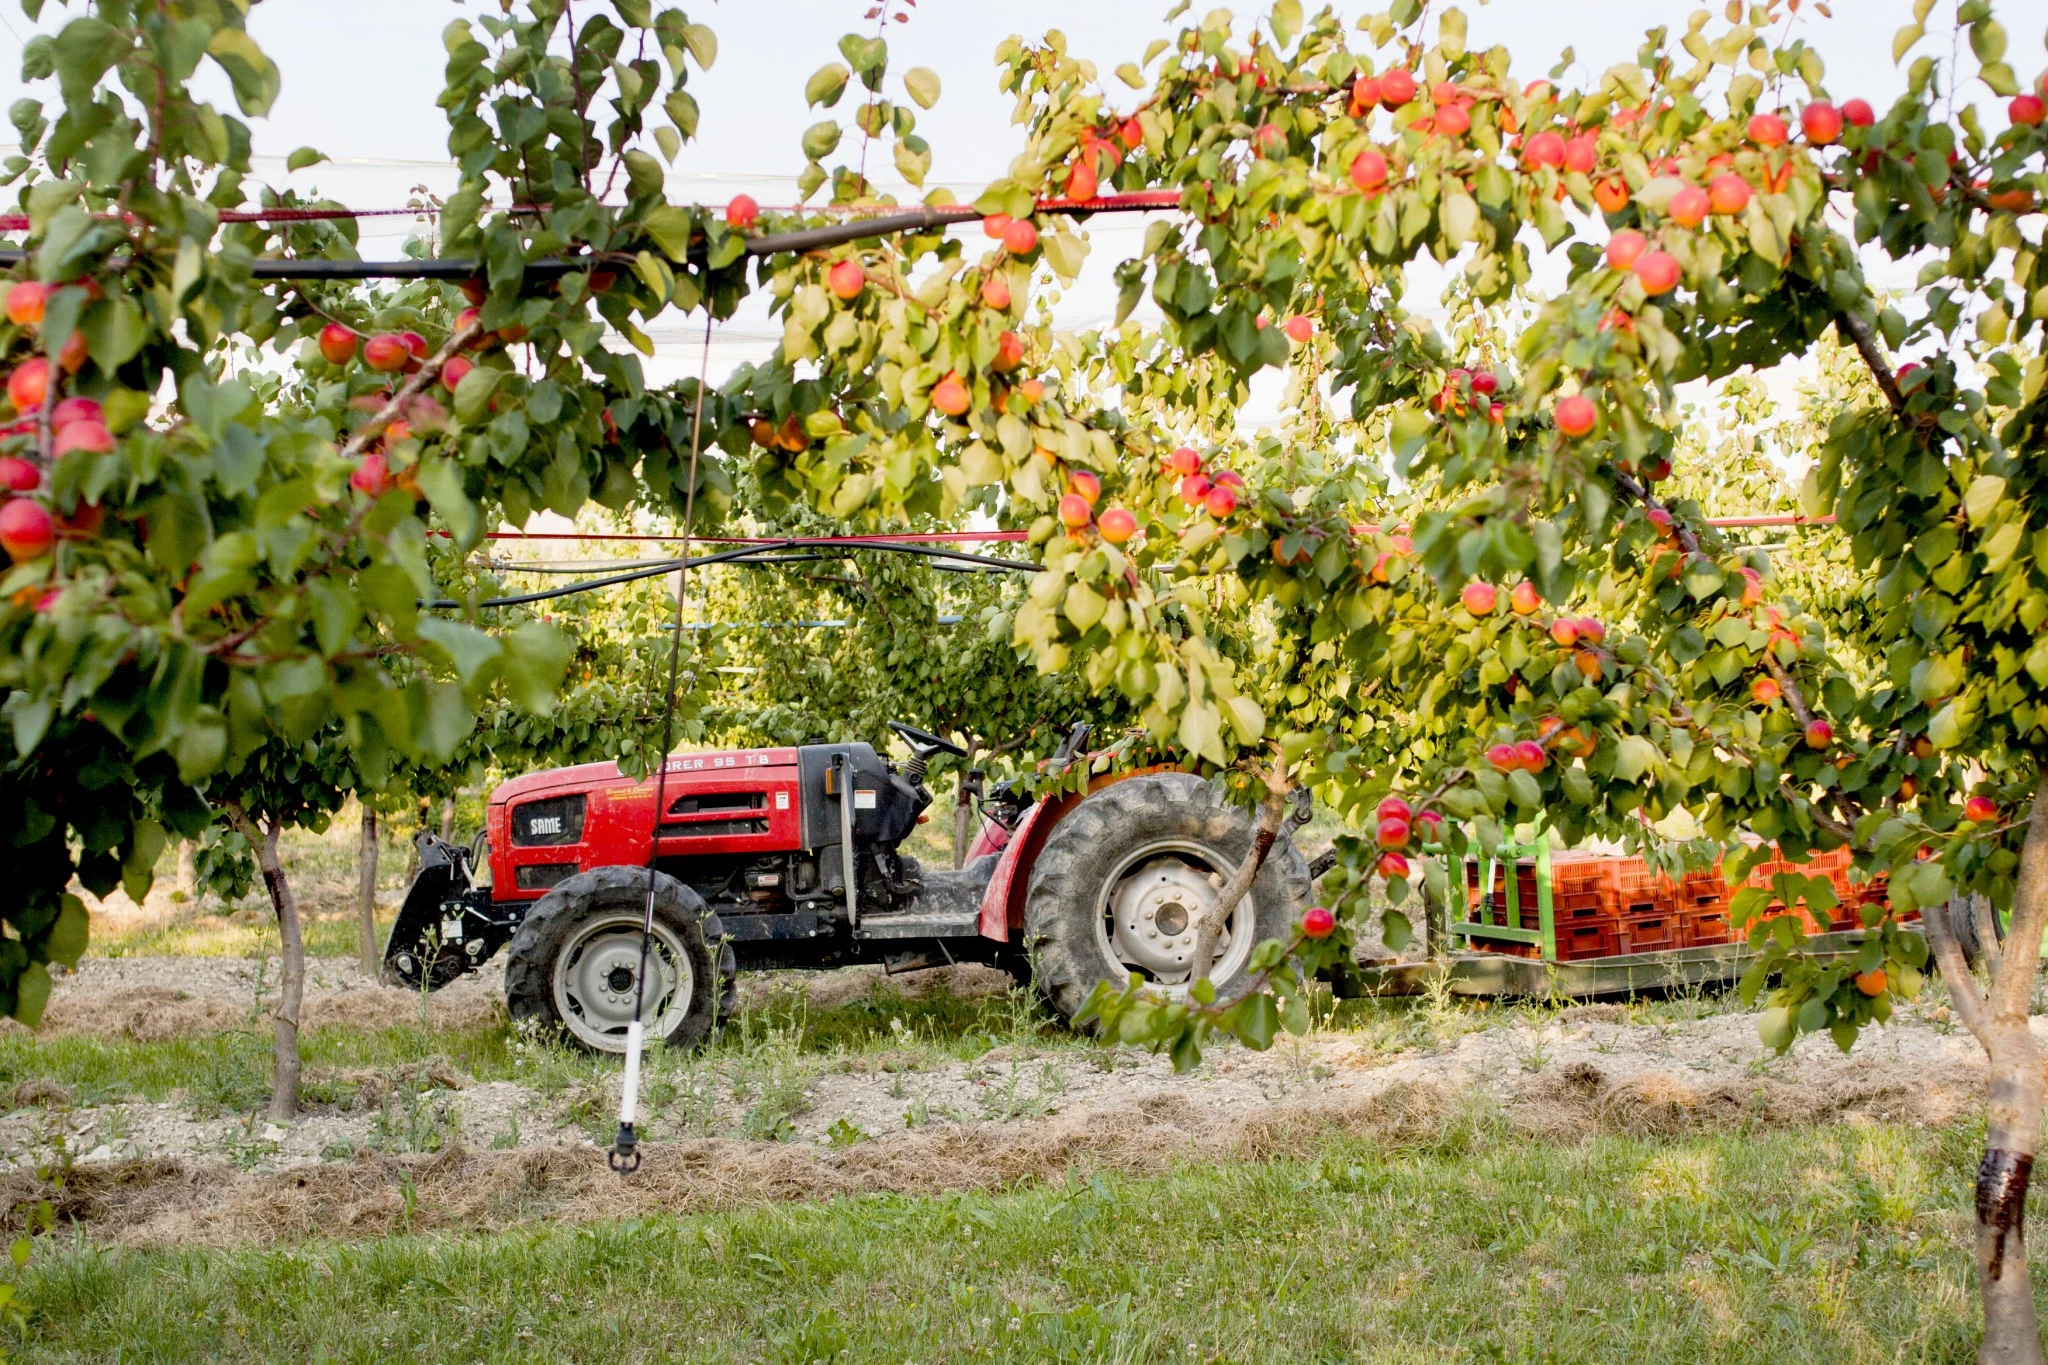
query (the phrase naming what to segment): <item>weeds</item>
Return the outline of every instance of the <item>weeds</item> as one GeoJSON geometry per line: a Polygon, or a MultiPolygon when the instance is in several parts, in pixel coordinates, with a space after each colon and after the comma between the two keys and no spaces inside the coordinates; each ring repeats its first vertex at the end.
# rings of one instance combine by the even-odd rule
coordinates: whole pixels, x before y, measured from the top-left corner
{"type": "Polygon", "coordinates": [[[460,1141],[462,1133],[459,1115],[445,1090],[420,1075],[403,1075],[387,1094],[371,1125],[369,1145],[373,1150],[393,1154],[439,1152],[444,1146],[460,1141]]]}

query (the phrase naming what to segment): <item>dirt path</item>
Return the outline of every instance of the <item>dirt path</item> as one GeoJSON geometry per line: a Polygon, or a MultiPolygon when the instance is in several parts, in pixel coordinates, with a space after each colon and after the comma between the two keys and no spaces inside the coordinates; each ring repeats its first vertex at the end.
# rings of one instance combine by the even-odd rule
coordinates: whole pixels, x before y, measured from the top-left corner
{"type": "MultiPolygon", "coordinates": [[[[860,1053],[752,1052],[684,1060],[650,1072],[651,1141],[642,1175],[626,1183],[608,1175],[598,1145],[616,1101],[616,1073],[600,1063],[582,1067],[583,1082],[472,1080],[445,1061],[319,1077],[337,1098],[285,1129],[235,1114],[209,1116],[187,1099],[78,1104],[56,1087],[24,1081],[0,1121],[0,1154],[9,1208],[34,1189],[59,1137],[79,1159],[59,1202],[106,1239],[141,1244],[242,1242],[614,1216],[654,1209],[700,1209],[873,1190],[919,1193],[1058,1178],[1071,1167],[1155,1172],[1163,1162],[1221,1155],[1271,1156],[1343,1132],[1406,1140],[1475,1114],[1500,1116],[1530,1136],[1567,1140],[1602,1131],[1647,1134],[1844,1121],[1950,1122],[1979,1101],[1982,1065],[1968,1036],[1915,1012],[1872,1034],[1846,1059],[1824,1038],[1808,1038],[1782,1060],[1763,1053],[1750,1015],[1728,1014],[1669,1024],[1628,1024],[1615,1006],[1587,1006],[1465,1034],[1443,1045],[1401,1045],[1374,1034],[1338,1031],[1284,1041],[1266,1054],[1219,1046],[1196,1074],[1176,1077],[1165,1060],[1127,1049],[1013,1044],[964,1062],[909,1048],[860,1053]]],[[[51,1032],[149,1038],[245,1027],[264,975],[243,961],[140,959],[90,962],[52,1001],[51,1032]]],[[[316,967],[307,1006],[313,1022],[417,1026],[421,1003],[331,960],[316,967]]],[[[426,1001],[430,1025],[499,1018],[496,981],[474,979],[426,1001]]],[[[872,988],[872,977],[848,972],[815,982],[814,1006],[872,988]]],[[[1000,988],[1004,979],[987,972],[944,981],[960,993],[1000,988]]]]}

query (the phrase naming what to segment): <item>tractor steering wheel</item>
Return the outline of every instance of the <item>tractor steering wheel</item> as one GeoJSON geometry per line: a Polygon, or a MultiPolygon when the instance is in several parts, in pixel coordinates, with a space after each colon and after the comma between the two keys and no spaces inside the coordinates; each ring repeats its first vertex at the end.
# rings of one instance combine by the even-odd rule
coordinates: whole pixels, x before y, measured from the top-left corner
{"type": "Polygon", "coordinates": [[[934,753],[945,753],[960,757],[967,757],[967,750],[936,735],[899,722],[889,722],[887,727],[906,740],[921,757],[928,757],[934,753]]]}

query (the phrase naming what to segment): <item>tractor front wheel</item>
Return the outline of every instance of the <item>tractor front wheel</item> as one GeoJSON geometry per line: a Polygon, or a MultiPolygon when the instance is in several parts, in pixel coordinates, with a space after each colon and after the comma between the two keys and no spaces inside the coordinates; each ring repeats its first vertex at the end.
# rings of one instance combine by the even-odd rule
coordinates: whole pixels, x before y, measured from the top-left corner
{"type": "MultiPolygon", "coordinates": [[[[1039,990],[1066,1018],[1074,1017],[1098,982],[1121,987],[1133,973],[1175,995],[1186,990],[1196,974],[1192,960],[1198,921],[1214,904],[1219,891],[1252,848],[1255,831],[1250,815],[1217,799],[1208,781],[1186,773],[1161,773],[1125,779],[1088,796],[1055,826],[1032,867],[1025,905],[1025,938],[1039,990]]],[[[1287,937],[1308,905],[1312,887],[1306,862],[1285,834],[1274,845],[1247,895],[1233,908],[1207,974],[1224,1000],[1245,989],[1251,950],[1262,939],[1287,937]]]]}
{"type": "Polygon", "coordinates": [[[512,942],[506,970],[507,1007],[513,1020],[556,1028],[591,1051],[623,1053],[637,998],[648,1043],[693,1049],[708,1040],[734,989],[731,949],[721,944],[722,928],[695,891],[665,874],[655,874],[654,922],[646,953],[649,976],[644,997],[638,992],[648,869],[615,865],[580,874],[558,884],[528,913],[512,942]]]}

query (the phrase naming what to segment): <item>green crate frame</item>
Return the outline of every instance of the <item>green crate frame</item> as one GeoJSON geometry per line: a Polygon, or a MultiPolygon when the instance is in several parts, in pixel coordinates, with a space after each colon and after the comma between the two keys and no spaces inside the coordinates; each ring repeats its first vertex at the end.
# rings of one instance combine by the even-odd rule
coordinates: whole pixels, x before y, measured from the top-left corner
{"type": "MultiPolygon", "coordinates": [[[[1549,833],[1539,828],[1530,842],[1523,844],[1506,839],[1481,860],[1481,898],[1477,909],[1467,906],[1465,919],[1451,914],[1447,928],[1453,951],[1461,944],[1511,942],[1538,946],[1543,961],[1557,963],[1549,833]],[[1536,867],[1536,927],[1523,926],[1516,863],[1524,854],[1533,855],[1536,867]],[[1496,867],[1503,868],[1504,903],[1499,924],[1492,920],[1490,894],[1496,867]]],[[[1461,866],[1458,884],[1460,894],[1469,897],[1464,886],[1461,866]]]]}

